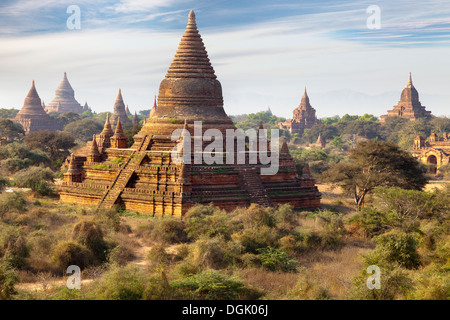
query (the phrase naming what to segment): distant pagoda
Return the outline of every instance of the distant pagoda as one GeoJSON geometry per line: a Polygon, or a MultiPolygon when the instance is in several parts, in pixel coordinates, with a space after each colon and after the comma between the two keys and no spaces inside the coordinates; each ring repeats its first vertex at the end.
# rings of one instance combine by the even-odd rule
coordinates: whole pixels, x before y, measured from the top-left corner
{"type": "Polygon", "coordinates": [[[310,128],[316,124],[319,124],[320,122],[316,117],[316,110],[311,106],[307,92],[305,87],[304,93],[301,99],[301,103],[293,112],[293,118],[286,121],[278,123],[278,127],[282,129],[288,130],[292,134],[299,134],[300,136],[303,134],[304,130],[310,128]]]}
{"type": "Polygon", "coordinates": [[[68,80],[66,72],[64,72],[63,78],[55,93],[55,97],[46,107],[46,112],[50,113],[51,112],[56,112],[60,113],[67,112],[83,113],[85,111],[83,107],[76,101],[74,95],[74,91],[68,80]]]}
{"type": "Polygon", "coordinates": [[[110,119],[112,127],[115,127],[119,118],[121,119],[121,123],[124,124],[131,124],[131,120],[128,117],[122,95],[121,90],[120,88],[114,105],[113,113],[110,119]]]}
{"type": "Polygon", "coordinates": [[[387,115],[382,115],[379,120],[383,123],[385,122],[387,117],[391,117],[395,116],[405,118],[413,121],[419,118],[431,118],[431,111],[425,110],[425,106],[422,106],[419,100],[419,96],[418,92],[414,86],[413,86],[411,73],[409,73],[408,81],[406,86],[402,91],[400,100],[398,104],[394,106],[392,110],[387,110],[387,115]]]}
{"type": "Polygon", "coordinates": [[[51,118],[45,111],[42,106],[41,100],[36,90],[34,81],[33,79],[31,88],[29,91],[27,96],[24,101],[24,105],[14,118],[13,121],[20,123],[24,129],[26,133],[39,131],[46,130],[53,131],[62,130],[56,120],[51,118]]]}
{"type": "MultiPolygon", "coordinates": [[[[175,147],[183,156],[189,147],[191,159],[206,152],[207,144],[196,145],[194,140],[187,139],[195,132],[194,121],[202,122],[202,134],[209,129],[216,129],[223,133],[223,139],[225,143],[227,129],[237,129],[224,111],[221,85],[216,76],[197,28],[195,14],[191,11],[186,29],[175,56],[159,89],[158,106],[144,123],[139,133],[134,136],[134,145],[128,146],[119,123],[113,135],[108,117],[103,131],[93,139],[83,151],[67,159],[66,164],[74,174],[66,174],[59,190],[61,201],[94,205],[99,209],[116,206],[154,216],[171,215],[184,215],[194,204],[211,204],[229,210],[240,206],[245,207],[253,203],[265,206],[274,206],[290,203],[293,207],[314,209],[320,207],[320,195],[313,179],[305,168],[304,175],[299,177],[285,141],[279,153],[279,170],[274,175],[262,175],[259,169],[266,166],[260,160],[255,164],[227,164],[208,164],[204,161],[175,161],[172,152],[175,147]],[[183,130],[179,140],[174,141],[171,136],[176,129],[183,130]]],[[[262,145],[260,140],[258,149],[267,147],[269,140],[262,145]]],[[[242,151],[247,158],[252,153],[247,149],[242,151]]],[[[227,154],[219,152],[223,161],[227,154]]]]}

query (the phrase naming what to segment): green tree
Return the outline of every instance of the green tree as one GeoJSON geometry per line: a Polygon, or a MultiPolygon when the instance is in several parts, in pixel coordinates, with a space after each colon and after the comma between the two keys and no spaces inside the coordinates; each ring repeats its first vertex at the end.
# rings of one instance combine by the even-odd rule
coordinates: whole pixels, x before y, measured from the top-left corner
{"type": "Polygon", "coordinates": [[[54,178],[54,172],[48,168],[32,167],[31,168],[17,172],[14,176],[14,180],[15,184],[19,187],[31,188],[36,194],[45,195],[49,195],[54,194],[47,182],[53,182],[54,178]]]}
{"type": "Polygon", "coordinates": [[[0,118],[0,138],[5,139],[8,141],[12,141],[22,139],[25,134],[23,127],[20,124],[4,118],[0,118]]]}
{"type": "Polygon", "coordinates": [[[12,295],[16,292],[14,288],[15,284],[19,282],[19,276],[9,264],[1,261],[0,266],[0,300],[10,299],[12,295]]]}
{"type": "Polygon", "coordinates": [[[358,143],[357,147],[353,149],[349,152],[349,162],[341,162],[331,168],[324,173],[324,178],[338,186],[348,193],[353,195],[357,210],[360,210],[364,203],[366,195],[378,187],[399,187],[407,189],[411,189],[420,190],[426,185],[427,181],[425,174],[417,160],[410,154],[402,150],[395,144],[388,142],[369,140],[358,143]]]}
{"type": "Polygon", "coordinates": [[[103,123],[97,119],[86,118],[69,123],[65,126],[63,131],[68,133],[72,135],[76,139],[84,142],[92,140],[93,135],[101,132],[103,128],[103,123]]]}
{"type": "Polygon", "coordinates": [[[41,150],[45,152],[50,155],[51,160],[55,162],[58,160],[61,162],[69,155],[69,150],[76,145],[74,141],[74,137],[70,133],[57,131],[55,132],[44,130],[42,131],[34,132],[30,133],[26,136],[24,141],[27,146],[31,149],[36,149],[41,150]]]}

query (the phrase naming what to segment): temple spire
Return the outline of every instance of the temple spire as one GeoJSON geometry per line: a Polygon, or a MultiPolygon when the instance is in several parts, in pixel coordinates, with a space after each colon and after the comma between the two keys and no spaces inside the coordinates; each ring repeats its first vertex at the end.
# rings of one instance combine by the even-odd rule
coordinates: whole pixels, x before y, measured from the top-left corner
{"type": "Polygon", "coordinates": [[[109,137],[113,135],[113,131],[112,130],[109,115],[109,113],[107,113],[107,114],[103,131],[102,130],[101,135],[108,136],[110,136],[109,137]]]}
{"type": "Polygon", "coordinates": [[[216,79],[216,75],[208,57],[204,44],[196,25],[195,13],[191,10],[189,16],[185,32],[179,44],[178,49],[166,75],[166,78],[207,78],[216,79]]]}
{"type": "Polygon", "coordinates": [[[120,118],[119,116],[117,123],[114,134],[114,136],[123,137],[125,137],[121,123],[120,118]]]}
{"type": "Polygon", "coordinates": [[[408,81],[406,87],[407,88],[411,88],[413,87],[412,78],[411,72],[409,72],[409,76],[408,81]]]}

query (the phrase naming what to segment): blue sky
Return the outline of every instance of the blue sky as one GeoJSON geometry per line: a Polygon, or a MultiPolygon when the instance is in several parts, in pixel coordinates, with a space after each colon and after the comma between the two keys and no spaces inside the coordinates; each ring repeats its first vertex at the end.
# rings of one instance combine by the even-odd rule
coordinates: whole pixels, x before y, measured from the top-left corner
{"type": "Polygon", "coordinates": [[[189,10],[195,9],[199,29],[218,77],[222,84],[227,114],[236,114],[256,112],[270,107],[275,114],[289,118],[294,108],[298,106],[305,85],[319,117],[350,113],[355,114],[372,113],[380,116],[397,103],[410,71],[423,104],[436,115],[449,115],[450,79],[450,1],[288,1],[246,0],[242,1],[138,0],[97,1],[79,0],[2,0],[0,4],[0,106],[20,108],[34,78],[40,98],[49,103],[65,70],[81,104],[87,101],[97,112],[111,111],[118,88],[122,89],[125,102],[132,111],[150,108],[184,31],[189,10]],[[81,11],[81,30],[69,30],[65,24],[70,15],[66,11],[69,5],[78,5],[81,11]],[[380,7],[381,29],[371,30],[367,28],[366,22],[370,15],[366,10],[372,4],[380,7]]]}

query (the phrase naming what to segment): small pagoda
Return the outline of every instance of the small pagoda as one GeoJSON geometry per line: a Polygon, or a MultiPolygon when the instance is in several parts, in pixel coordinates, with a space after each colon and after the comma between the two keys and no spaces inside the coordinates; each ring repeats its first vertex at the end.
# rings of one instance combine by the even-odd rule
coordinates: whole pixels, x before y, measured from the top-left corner
{"type": "MultiPolygon", "coordinates": [[[[206,152],[206,143],[197,145],[186,137],[195,137],[195,124],[201,122],[201,135],[211,128],[222,132],[225,139],[227,129],[237,130],[234,124],[224,111],[221,85],[216,76],[197,28],[195,14],[191,10],[186,29],[174,58],[159,88],[158,105],[154,109],[151,117],[145,120],[142,129],[134,137],[134,143],[129,147],[122,131],[122,117],[118,117],[118,122],[113,133],[110,118],[106,119],[104,129],[80,152],[67,159],[66,164],[69,168],[59,191],[62,201],[83,204],[94,205],[99,209],[116,206],[154,216],[171,215],[183,216],[194,204],[212,204],[228,210],[256,203],[265,206],[276,206],[282,204],[290,204],[296,208],[316,209],[320,207],[320,194],[306,165],[302,176],[298,175],[286,142],[282,144],[279,154],[279,168],[275,174],[263,175],[260,170],[265,166],[260,160],[255,164],[226,164],[186,161],[173,158],[173,150],[178,150],[181,155],[190,154],[191,159],[206,152]],[[176,139],[171,135],[178,129],[183,133],[176,139]]],[[[271,142],[258,143],[258,149],[269,146],[271,142]]],[[[248,159],[251,152],[247,149],[243,151],[248,159]]],[[[224,158],[228,156],[226,152],[218,154],[224,158]]]]}
{"type": "Polygon", "coordinates": [[[131,121],[128,117],[128,116],[124,102],[122,95],[121,89],[119,89],[118,94],[117,96],[114,104],[113,113],[110,119],[112,127],[115,127],[117,123],[119,118],[121,119],[122,123],[127,125],[130,124],[131,126],[131,121]]]}

